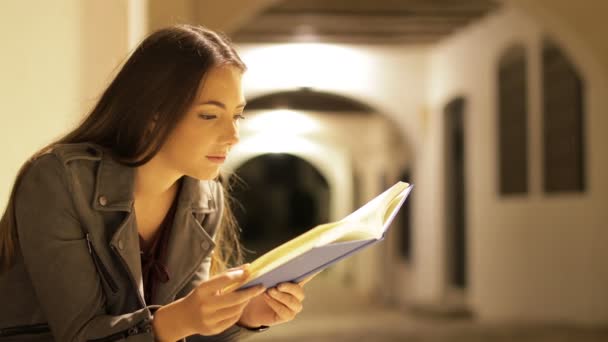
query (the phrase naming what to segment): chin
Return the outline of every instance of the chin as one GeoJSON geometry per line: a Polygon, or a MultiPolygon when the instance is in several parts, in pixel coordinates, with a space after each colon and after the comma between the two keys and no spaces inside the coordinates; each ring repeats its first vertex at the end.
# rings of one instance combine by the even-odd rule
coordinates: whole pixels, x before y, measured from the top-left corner
{"type": "Polygon", "coordinates": [[[193,178],[204,181],[208,180],[212,180],[216,178],[219,174],[219,169],[215,169],[217,170],[210,170],[202,171],[187,173],[185,174],[193,178]]]}

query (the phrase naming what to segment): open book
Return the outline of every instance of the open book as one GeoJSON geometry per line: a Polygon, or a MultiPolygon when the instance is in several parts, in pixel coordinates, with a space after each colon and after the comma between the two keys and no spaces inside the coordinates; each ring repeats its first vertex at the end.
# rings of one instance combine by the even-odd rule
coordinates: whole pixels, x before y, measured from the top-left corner
{"type": "MultiPolygon", "coordinates": [[[[250,266],[251,274],[246,282],[240,289],[262,284],[267,288],[273,287],[282,282],[297,282],[374,243],[384,239],[386,231],[410,192],[413,186],[403,182],[399,182],[394,185],[355,211],[339,221],[319,225],[266,253],[252,262],[250,266]]],[[[231,285],[223,291],[233,291],[237,285],[231,285]]]]}

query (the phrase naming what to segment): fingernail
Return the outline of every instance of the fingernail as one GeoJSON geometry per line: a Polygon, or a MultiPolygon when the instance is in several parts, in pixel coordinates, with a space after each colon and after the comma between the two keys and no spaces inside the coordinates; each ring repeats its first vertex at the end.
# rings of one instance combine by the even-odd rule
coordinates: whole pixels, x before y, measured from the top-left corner
{"type": "Polygon", "coordinates": [[[236,269],[238,270],[228,271],[227,273],[231,278],[235,278],[243,276],[244,272],[242,269],[236,269]]]}

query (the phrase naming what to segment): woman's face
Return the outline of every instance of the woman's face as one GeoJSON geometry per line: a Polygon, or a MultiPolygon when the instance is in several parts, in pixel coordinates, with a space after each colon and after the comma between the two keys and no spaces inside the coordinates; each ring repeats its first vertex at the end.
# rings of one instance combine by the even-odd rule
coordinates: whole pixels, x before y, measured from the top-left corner
{"type": "Polygon", "coordinates": [[[184,116],[171,133],[157,155],[165,163],[178,172],[201,180],[212,179],[217,176],[220,168],[231,149],[239,140],[239,121],[243,116],[245,101],[241,83],[242,73],[238,68],[231,66],[220,66],[213,68],[204,76],[194,101],[184,116]]]}

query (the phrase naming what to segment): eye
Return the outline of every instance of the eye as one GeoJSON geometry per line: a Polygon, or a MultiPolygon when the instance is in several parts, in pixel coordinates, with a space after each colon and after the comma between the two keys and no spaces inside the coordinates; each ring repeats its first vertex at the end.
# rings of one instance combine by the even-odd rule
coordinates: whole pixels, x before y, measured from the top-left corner
{"type": "Polygon", "coordinates": [[[241,113],[234,115],[235,120],[238,120],[236,121],[246,119],[246,117],[241,113]]]}
{"type": "Polygon", "coordinates": [[[206,120],[211,120],[216,118],[217,117],[216,115],[208,114],[199,114],[198,116],[203,119],[206,120]]]}

